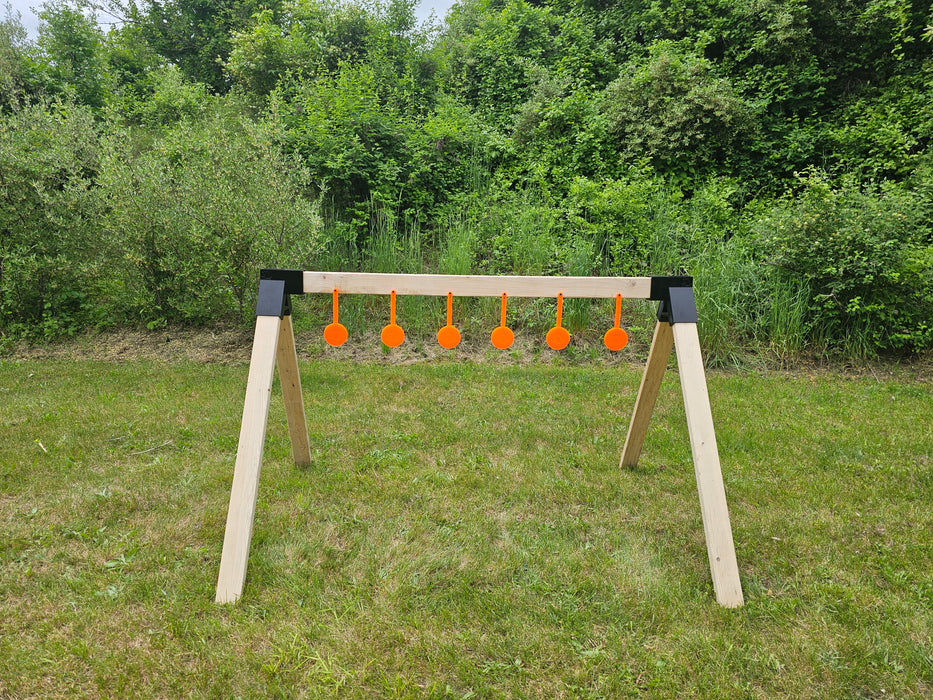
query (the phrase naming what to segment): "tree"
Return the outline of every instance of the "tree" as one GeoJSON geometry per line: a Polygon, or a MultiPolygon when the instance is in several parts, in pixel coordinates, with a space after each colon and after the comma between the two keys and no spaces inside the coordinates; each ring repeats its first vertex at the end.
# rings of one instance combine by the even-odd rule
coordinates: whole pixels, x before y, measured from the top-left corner
{"type": "Polygon", "coordinates": [[[233,34],[231,51],[224,67],[235,80],[255,94],[265,96],[287,75],[295,83],[325,75],[337,75],[345,64],[366,64],[375,70],[379,81],[388,89],[417,98],[409,100],[409,108],[425,112],[434,97],[436,67],[427,50],[427,34],[416,27],[413,0],[392,0],[387,4],[376,2],[365,6],[341,0],[300,0],[284,5],[280,14],[267,8],[255,14],[251,25],[233,34]]]}
{"type": "Polygon", "coordinates": [[[5,15],[0,24],[0,111],[9,109],[20,103],[33,88],[34,62],[27,40],[27,33],[21,22],[21,14],[15,13],[8,3],[5,7],[5,15]]]}
{"type": "Polygon", "coordinates": [[[140,28],[146,40],[158,53],[178,66],[189,80],[202,83],[219,93],[227,92],[229,85],[224,75],[223,64],[228,58],[233,33],[246,27],[254,15],[265,7],[275,12],[281,3],[274,0],[145,0],[141,7],[131,7],[130,16],[140,28]]]}
{"type": "Polygon", "coordinates": [[[103,49],[103,36],[93,15],[86,15],[61,0],[52,0],[46,2],[39,14],[39,43],[50,77],[54,81],[56,90],[65,93],[72,93],[79,102],[95,109],[103,108],[106,97],[106,73],[103,49]]]}
{"type": "Polygon", "coordinates": [[[633,61],[623,68],[621,76],[606,88],[602,100],[610,134],[619,139],[619,150],[631,161],[648,156],[659,171],[682,178],[693,179],[710,171],[728,169],[731,147],[753,131],[753,109],[741,98],[728,79],[717,76],[710,61],[693,53],[685,52],[672,42],[655,42],[646,60],[633,61]]]}

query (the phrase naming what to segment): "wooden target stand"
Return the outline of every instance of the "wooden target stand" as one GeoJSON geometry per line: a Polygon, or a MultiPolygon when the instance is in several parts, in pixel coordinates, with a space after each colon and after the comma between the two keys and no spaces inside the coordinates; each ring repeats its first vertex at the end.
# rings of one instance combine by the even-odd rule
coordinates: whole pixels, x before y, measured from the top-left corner
{"type": "Polygon", "coordinates": [[[256,324],[215,600],[219,603],[235,602],[242,595],[246,574],[275,366],[278,366],[294,462],[300,465],[310,464],[311,458],[291,317],[290,298],[291,294],[326,293],[387,295],[472,296],[556,297],[561,292],[565,298],[629,298],[659,301],[658,320],[621,458],[621,467],[634,467],[638,461],[672,348],[676,353],[713,586],[719,605],[736,608],[744,603],[698,335],[696,306],[690,277],[520,277],[343,273],[283,270],[261,270],[256,324]]]}

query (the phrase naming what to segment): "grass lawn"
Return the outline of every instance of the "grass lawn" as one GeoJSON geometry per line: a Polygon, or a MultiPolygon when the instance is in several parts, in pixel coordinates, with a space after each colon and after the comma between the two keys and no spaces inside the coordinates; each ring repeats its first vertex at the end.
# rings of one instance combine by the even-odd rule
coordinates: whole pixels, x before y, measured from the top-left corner
{"type": "Polygon", "coordinates": [[[245,594],[235,607],[213,604],[247,370],[246,365],[74,360],[0,361],[0,697],[216,697],[607,698],[630,697],[933,697],[933,387],[926,381],[837,375],[711,374],[709,383],[746,605],[734,610],[719,608],[713,596],[677,374],[668,371],[638,469],[620,470],[618,462],[641,374],[638,367],[428,363],[405,366],[315,359],[300,364],[314,461],[309,469],[292,465],[280,393],[273,400],[245,594]]]}

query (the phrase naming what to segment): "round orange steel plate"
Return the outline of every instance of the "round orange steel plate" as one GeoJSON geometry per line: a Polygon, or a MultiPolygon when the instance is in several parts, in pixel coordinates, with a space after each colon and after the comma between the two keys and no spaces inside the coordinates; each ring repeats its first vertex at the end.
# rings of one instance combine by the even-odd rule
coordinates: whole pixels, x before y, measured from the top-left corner
{"type": "Polygon", "coordinates": [[[549,330],[546,336],[546,341],[549,347],[555,350],[562,350],[569,344],[570,338],[570,333],[564,328],[560,326],[555,326],[549,330]]]}
{"type": "Polygon", "coordinates": [[[387,346],[392,348],[397,347],[403,343],[405,335],[403,330],[398,324],[389,324],[383,328],[381,335],[382,342],[387,346]]]}
{"type": "Polygon", "coordinates": [[[514,334],[512,330],[504,326],[499,326],[492,331],[491,338],[492,344],[498,349],[503,350],[509,348],[514,342],[514,334]]]}
{"type": "Polygon", "coordinates": [[[624,348],[628,342],[628,334],[624,329],[617,327],[607,330],[604,336],[604,343],[607,348],[612,351],[618,351],[624,348]]]}
{"type": "Polygon", "coordinates": [[[437,335],[437,339],[439,344],[446,349],[451,349],[455,347],[460,343],[461,335],[458,329],[451,325],[446,325],[440,329],[437,335]]]}
{"type": "Polygon", "coordinates": [[[330,346],[337,347],[343,345],[348,338],[348,332],[345,326],[339,323],[332,323],[327,326],[324,331],[324,339],[330,346]]]}

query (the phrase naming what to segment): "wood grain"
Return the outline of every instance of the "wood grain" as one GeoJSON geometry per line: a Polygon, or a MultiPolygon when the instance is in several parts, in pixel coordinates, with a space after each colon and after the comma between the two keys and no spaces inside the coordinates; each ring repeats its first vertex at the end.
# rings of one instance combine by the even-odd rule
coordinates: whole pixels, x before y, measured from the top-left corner
{"type": "Polygon", "coordinates": [[[743,605],[744,601],[734,545],[719,456],[696,323],[678,323],[672,327],[697,485],[713,583],[717,601],[725,607],[737,607],[743,605]]]}
{"type": "Polygon", "coordinates": [[[651,277],[573,277],[449,275],[396,274],[304,271],[304,293],[332,293],[335,288],[342,294],[368,294],[387,295],[394,291],[400,295],[446,296],[450,291],[455,296],[480,297],[491,296],[500,297],[504,293],[512,297],[556,297],[559,292],[566,298],[615,298],[619,293],[625,298],[650,298],[651,277]]]}
{"type": "Polygon", "coordinates": [[[256,324],[233,479],[215,600],[219,603],[235,602],[241,596],[245,581],[253,524],[276,358],[276,351],[282,319],[276,316],[257,316],[256,324]]]}
{"type": "Polygon", "coordinates": [[[641,382],[620,462],[621,467],[636,467],[639,458],[672,349],[674,335],[670,323],[658,322],[655,329],[647,363],[641,382]]]}
{"type": "Polygon", "coordinates": [[[311,461],[310,447],[299,372],[297,353],[292,324],[290,315],[283,317],[279,333],[277,356],[277,366],[282,389],[293,459],[297,465],[310,465],[311,461]]]}

